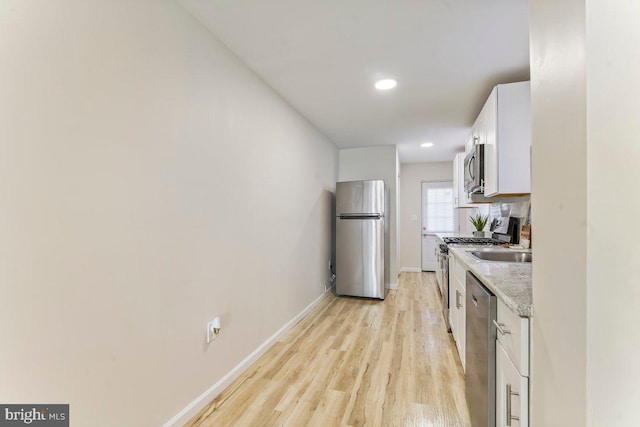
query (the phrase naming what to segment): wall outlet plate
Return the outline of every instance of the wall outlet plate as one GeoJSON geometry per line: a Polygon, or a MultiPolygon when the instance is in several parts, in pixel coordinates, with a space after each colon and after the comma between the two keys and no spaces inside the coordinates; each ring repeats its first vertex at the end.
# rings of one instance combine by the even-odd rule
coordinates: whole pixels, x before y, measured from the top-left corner
{"type": "Polygon", "coordinates": [[[213,330],[213,321],[211,321],[207,323],[207,331],[206,329],[207,337],[207,343],[209,343],[214,340],[215,340],[216,336],[216,335],[213,330]]]}
{"type": "Polygon", "coordinates": [[[209,343],[216,339],[218,334],[215,333],[215,329],[220,327],[220,323],[219,318],[217,318],[207,323],[207,343],[209,343]]]}

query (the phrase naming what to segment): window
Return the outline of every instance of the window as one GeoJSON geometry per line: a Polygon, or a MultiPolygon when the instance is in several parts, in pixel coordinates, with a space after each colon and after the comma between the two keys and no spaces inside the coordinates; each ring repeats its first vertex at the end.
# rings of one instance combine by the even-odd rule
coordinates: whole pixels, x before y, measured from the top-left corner
{"type": "Polygon", "coordinates": [[[425,232],[429,233],[444,232],[457,232],[457,210],[453,208],[454,199],[454,195],[452,182],[422,182],[422,207],[423,225],[425,232]]]}

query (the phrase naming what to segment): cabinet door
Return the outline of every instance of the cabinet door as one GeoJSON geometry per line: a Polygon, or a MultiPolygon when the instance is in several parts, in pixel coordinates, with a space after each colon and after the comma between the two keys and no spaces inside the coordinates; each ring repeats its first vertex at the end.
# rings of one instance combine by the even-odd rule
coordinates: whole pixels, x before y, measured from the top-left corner
{"type": "Polygon", "coordinates": [[[454,208],[458,208],[460,204],[460,198],[459,200],[460,190],[460,179],[459,160],[460,152],[455,157],[453,161],[453,180],[454,202],[454,208]]]}
{"type": "Polygon", "coordinates": [[[496,86],[492,91],[482,110],[484,130],[484,174],[485,178],[484,187],[484,192],[485,196],[489,196],[498,192],[498,149],[499,151],[497,136],[497,115],[498,91],[496,86]]]}
{"type": "Polygon", "coordinates": [[[528,81],[495,86],[482,110],[485,133],[484,168],[485,173],[484,194],[488,197],[497,195],[520,194],[530,193],[530,158],[531,124],[530,86],[528,81]]]}
{"type": "Polygon", "coordinates": [[[439,250],[438,239],[436,235],[428,234],[423,232],[422,241],[423,244],[422,249],[422,256],[421,267],[422,271],[436,271],[437,267],[437,254],[439,250]]]}
{"type": "Polygon", "coordinates": [[[462,203],[460,207],[476,207],[468,192],[464,191],[464,187],[463,189],[461,199],[462,203]]]}
{"type": "Polygon", "coordinates": [[[465,305],[466,287],[461,283],[460,278],[466,275],[466,268],[452,253],[450,256],[450,269],[449,273],[450,287],[450,320],[452,332],[458,353],[463,369],[466,369],[465,359],[466,319],[465,305]]]}
{"type": "MultiPolygon", "coordinates": [[[[439,251],[436,255],[436,267],[435,274],[437,285],[440,290],[441,295],[442,293],[443,285],[443,281],[441,265],[441,257],[439,251]]],[[[438,244],[439,246],[439,241],[438,244]]]]}
{"type": "Polygon", "coordinates": [[[502,427],[509,426],[528,427],[528,378],[521,376],[500,343],[496,341],[496,427],[502,427]]]}
{"type": "Polygon", "coordinates": [[[530,167],[531,123],[531,115],[530,86],[529,81],[509,84],[498,85],[496,120],[496,131],[498,163],[497,174],[497,193],[502,194],[517,194],[530,193],[531,186],[530,167]]]}
{"type": "Polygon", "coordinates": [[[463,369],[466,373],[465,345],[466,341],[466,310],[465,306],[466,290],[466,286],[463,285],[457,277],[456,280],[456,286],[458,294],[457,315],[457,327],[458,329],[457,334],[458,338],[456,343],[463,369]]]}
{"type": "Polygon", "coordinates": [[[497,305],[497,323],[502,327],[503,332],[497,331],[497,339],[521,375],[525,376],[529,376],[529,319],[520,317],[504,304],[502,300],[498,300],[497,305]]]}
{"type": "Polygon", "coordinates": [[[454,274],[455,264],[456,264],[454,255],[449,255],[449,260],[449,321],[452,334],[454,341],[457,339],[457,324],[456,297],[456,290],[454,274]]]}

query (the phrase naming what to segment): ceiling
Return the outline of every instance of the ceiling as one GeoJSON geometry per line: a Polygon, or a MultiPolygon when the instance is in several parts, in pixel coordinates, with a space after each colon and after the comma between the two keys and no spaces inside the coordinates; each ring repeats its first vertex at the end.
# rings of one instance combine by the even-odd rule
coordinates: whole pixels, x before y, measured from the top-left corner
{"type": "Polygon", "coordinates": [[[461,151],[472,124],[486,98],[495,84],[529,79],[528,0],[179,0],[182,5],[201,22],[290,104],[341,148],[383,145],[398,145],[401,163],[452,160],[456,152],[461,151]],[[373,88],[374,81],[390,77],[398,81],[397,88],[387,91],[378,91],[373,88]],[[420,142],[434,142],[432,148],[420,148],[420,142]]]}

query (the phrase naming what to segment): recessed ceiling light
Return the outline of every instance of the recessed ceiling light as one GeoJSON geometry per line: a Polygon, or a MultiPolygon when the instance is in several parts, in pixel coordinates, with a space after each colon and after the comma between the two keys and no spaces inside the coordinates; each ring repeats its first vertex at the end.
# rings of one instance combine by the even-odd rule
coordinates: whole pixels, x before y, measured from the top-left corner
{"type": "Polygon", "coordinates": [[[425,148],[430,147],[432,147],[434,144],[430,142],[425,142],[427,143],[422,143],[420,146],[425,148]]]}
{"type": "Polygon", "coordinates": [[[393,79],[382,79],[384,80],[380,80],[375,83],[375,88],[379,90],[388,90],[393,88],[397,86],[397,81],[393,79]]]}

